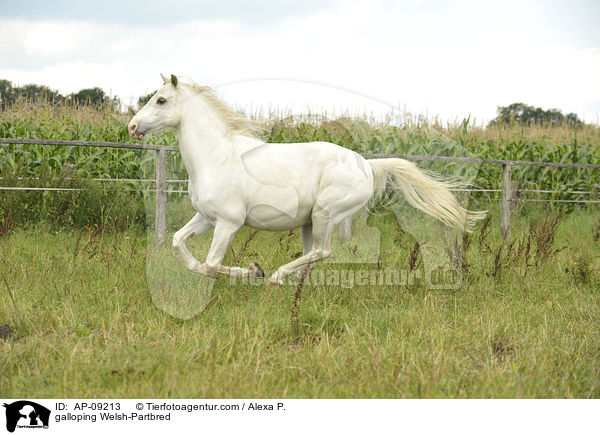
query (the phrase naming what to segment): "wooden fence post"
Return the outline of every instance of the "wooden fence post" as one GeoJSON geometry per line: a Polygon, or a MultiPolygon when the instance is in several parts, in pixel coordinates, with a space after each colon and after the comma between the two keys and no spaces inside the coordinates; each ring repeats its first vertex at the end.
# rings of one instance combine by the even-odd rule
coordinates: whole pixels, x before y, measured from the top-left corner
{"type": "Polygon", "coordinates": [[[511,168],[510,164],[503,164],[502,196],[501,203],[502,210],[501,223],[501,232],[503,237],[506,238],[510,236],[510,213],[512,193],[511,172],[511,168]]]}
{"type": "Polygon", "coordinates": [[[166,203],[167,199],[166,190],[166,150],[162,148],[156,151],[156,219],[155,223],[156,229],[156,242],[157,246],[161,245],[165,241],[166,235],[166,203]]]}

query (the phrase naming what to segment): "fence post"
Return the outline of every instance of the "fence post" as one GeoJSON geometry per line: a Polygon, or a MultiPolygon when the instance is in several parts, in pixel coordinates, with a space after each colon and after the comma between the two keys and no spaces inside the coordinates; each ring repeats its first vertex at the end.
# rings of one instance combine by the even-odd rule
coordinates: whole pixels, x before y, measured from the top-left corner
{"type": "Polygon", "coordinates": [[[166,151],[163,147],[156,151],[156,218],[155,222],[156,230],[156,242],[157,246],[161,245],[165,241],[166,235],[166,203],[167,199],[166,192],[166,151]]]}
{"type": "Polygon", "coordinates": [[[511,168],[510,164],[503,164],[502,196],[501,203],[502,210],[501,223],[501,232],[503,237],[506,238],[510,236],[510,210],[512,193],[511,172],[511,168]]]}

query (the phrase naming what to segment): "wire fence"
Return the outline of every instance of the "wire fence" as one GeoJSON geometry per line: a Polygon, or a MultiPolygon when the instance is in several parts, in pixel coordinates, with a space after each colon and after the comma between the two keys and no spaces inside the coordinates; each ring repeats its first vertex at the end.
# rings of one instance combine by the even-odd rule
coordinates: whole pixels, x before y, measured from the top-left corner
{"type": "MultiPolygon", "coordinates": [[[[523,192],[549,194],[584,194],[600,196],[600,191],[575,191],[532,189],[519,188],[519,192],[523,192]]],[[[140,179],[118,178],[92,178],[93,181],[108,182],[124,182],[133,183],[138,182],[152,184],[156,183],[156,179],[140,179]]],[[[0,187],[0,190],[63,190],[67,191],[72,190],[81,190],[83,189],[72,188],[50,187],[0,187]]],[[[502,192],[502,189],[466,188],[450,188],[449,191],[462,192],[495,193],[502,192]]],[[[518,198],[522,202],[538,202],[542,201],[555,202],[559,200],[546,199],[538,199],[518,198]]],[[[168,184],[172,183],[187,184],[190,180],[168,179],[164,181],[168,184]]],[[[167,189],[167,193],[172,193],[187,194],[188,190],[173,190],[167,189]]],[[[139,191],[156,192],[156,189],[124,189],[131,191],[139,191]]],[[[18,176],[17,180],[36,180],[40,178],[33,177],[27,178],[18,176]]],[[[572,200],[568,202],[600,202],[600,201],[572,200]]],[[[497,200],[497,198],[487,198],[491,200],[497,200]]],[[[72,180],[68,176],[65,180],[72,180]]],[[[4,178],[0,176],[0,181],[4,178]]]]}
{"type": "MultiPolygon", "coordinates": [[[[510,212],[516,202],[584,203],[600,203],[600,199],[568,199],[520,198],[520,193],[525,192],[537,194],[570,195],[592,195],[600,198],[600,192],[591,190],[562,191],[542,189],[523,189],[511,180],[511,166],[520,166],[589,169],[600,170],[600,164],[523,161],[461,157],[361,153],[364,158],[400,158],[417,161],[433,161],[501,165],[503,169],[502,189],[468,188],[462,188],[450,189],[458,192],[501,193],[501,198],[486,198],[493,201],[502,201],[502,214],[501,229],[504,235],[508,235],[510,231],[510,212]]],[[[179,183],[184,185],[189,180],[167,179],[166,152],[175,152],[180,149],[175,146],[165,146],[149,144],[109,142],[95,141],[27,139],[12,138],[0,138],[0,144],[24,145],[23,144],[85,147],[103,147],[148,150],[156,151],[156,179],[102,178],[94,178],[93,181],[109,182],[148,183],[145,188],[124,190],[156,193],[156,221],[157,243],[162,243],[165,237],[166,229],[166,208],[167,194],[186,194],[187,190],[167,189],[167,184],[179,183]],[[154,189],[149,188],[149,184],[154,184],[154,189]]],[[[20,190],[75,191],[83,189],[59,187],[32,187],[2,186],[0,190],[20,190]]]]}

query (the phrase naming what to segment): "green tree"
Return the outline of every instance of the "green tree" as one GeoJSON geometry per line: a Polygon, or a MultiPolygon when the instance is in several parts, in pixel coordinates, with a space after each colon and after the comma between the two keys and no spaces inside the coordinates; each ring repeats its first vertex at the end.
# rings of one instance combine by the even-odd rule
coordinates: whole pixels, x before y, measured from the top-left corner
{"type": "Polygon", "coordinates": [[[137,110],[141,109],[152,97],[157,91],[157,90],[154,91],[138,98],[137,106],[137,110]]]}
{"type": "Polygon", "coordinates": [[[33,101],[37,101],[42,100],[54,103],[56,103],[62,100],[63,96],[59,93],[55,91],[44,85],[28,84],[18,89],[18,94],[27,99],[33,101]]]}
{"type": "Polygon", "coordinates": [[[558,109],[554,109],[544,110],[540,107],[536,108],[523,103],[514,103],[508,106],[499,106],[497,109],[497,117],[489,123],[492,125],[517,123],[528,126],[532,124],[539,124],[545,126],[551,126],[566,123],[576,126],[583,124],[583,123],[574,112],[565,115],[558,109]]]}
{"type": "Polygon", "coordinates": [[[83,105],[102,105],[110,100],[110,99],[101,88],[97,87],[92,88],[88,88],[84,89],[70,95],[69,98],[70,101],[83,105]]]}
{"type": "Polygon", "coordinates": [[[9,80],[2,79],[0,82],[0,105],[5,105],[14,103],[15,98],[15,91],[12,84],[9,80]]]}
{"type": "Polygon", "coordinates": [[[42,100],[54,103],[61,101],[64,97],[57,91],[51,89],[47,86],[34,84],[28,84],[21,87],[14,87],[11,81],[5,80],[0,80],[0,104],[5,105],[14,103],[19,98],[23,98],[32,101],[37,101],[42,100]]]}

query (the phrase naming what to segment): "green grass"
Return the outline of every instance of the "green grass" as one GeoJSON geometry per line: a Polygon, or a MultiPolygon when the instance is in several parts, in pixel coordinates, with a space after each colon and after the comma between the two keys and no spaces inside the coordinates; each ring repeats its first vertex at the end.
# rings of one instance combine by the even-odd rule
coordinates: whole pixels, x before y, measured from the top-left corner
{"type": "MultiPolygon", "coordinates": [[[[15,397],[600,397],[600,223],[596,206],[528,206],[514,214],[513,239],[503,242],[498,233],[499,219],[496,213],[483,235],[481,223],[475,235],[449,247],[453,259],[462,247],[466,249],[462,286],[455,290],[430,290],[420,279],[409,285],[380,285],[316,284],[314,278],[327,273],[412,269],[418,274],[429,261],[423,247],[435,247],[439,255],[448,257],[437,225],[410,210],[400,208],[401,228],[391,212],[378,212],[353,230],[356,238],[334,251],[337,261],[318,265],[303,288],[297,331],[291,333],[291,310],[295,287],[268,288],[262,283],[233,283],[223,276],[207,287],[207,280],[187,270],[168,246],[156,250],[143,228],[144,218],[152,226],[153,200],[149,195],[143,208],[141,196],[88,181],[92,177],[153,178],[154,152],[107,149],[2,145],[0,149],[0,185],[65,185],[86,188],[80,192],[5,192],[0,198],[0,326],[8,324],[14,332],[7,341],[0,339],[0,397],[15,397]],[[546,211],[570,211],[560,223],[554,239],[542,219],[546,211]],[[66,180],[65,164],[72,164],[76,180],[66,180]],[[370,263],[338,264],[343,259],[370,263]],[[25,182],[17,177],[40,177],[25,182]]],[[[276,113],[268,123],[263,138],[271,142],[330,141],[360,152],[418,154],[582,163],[600,163],[600,128],[588,125],[581,128],[501,126],[483,129],[465,122],[455,125],[408,119],[395,123],[358,119],[291,118],[276,113]]],[[[24,104],[0,112],[0,137],[129,141],[126,128],[130,115],[102,108],[24,104]]],[[[245,229],[240,232],[223,263],[242,267],[256,261],[270,271],[296,257],[301,250],[299,233],[257,233],[245,229]]],[[[599,190],[597,173],[590,170],[513,167],[513,178],[522,188],[558,190],[599,190]]],[[[498,188],[501,181],[500,167],[420,162],[419,166],[440,171],[445,176],[467,176],[479,187],[498,188]]],[[[179,228],[194,214],[186,198],[170,194],[167,215],[170,232],[179,228]]],[[[178,153],[169,153],[168,178],[187,178],[178,153]]],[[[210,234],[189,241],[190,249],[202,260],[210,238],[210,234]]],[[[174,145],[173,131],[148,136],[148,143],[174,145]]],[[[488,208],[490,203],[483,200],[470,209],[488,208]]],[[[542,198],[566,199],[561,193],[542,198]]]]}
{"type": "MultiPolygon", "coordinates": [[[[213,299],[205,311],[186,321],[172,316],[157,307],[152,298],[157,280],[147,273],[147,264],[155,255],[171,256],[170,248],[152,249],[152,238],[137,229],[91,235],[85,231],[54,232],[46,225],[16,230],[0,238],[0,325],[9,324],[15,332],[7,341],[0,340],[0,397],[179,397],[273,397],[292,398],[425,397],[429,398],[600,397],[600,291],[600,242],[593,235],[600,231],[597,210],[589,209],[567,214],[559,225],[551,254],[543,261],[535,252],[535,240],[528,260],[510,253],[494,273],[498,249],[508,250],[497,234],[498,217],[494,214],[489,235],[480,239],[480,227],[471,239],[463,283],[458,290],[432,290],[418,282],[409,286],[380,286],[304,285],[297,333],[290,333],[290,313],[295,287],[268,288],[263,285],[232,284],[227,277],[219,277],[212,290],[213,299]]],[[[242,230],[223,263],[244,266],[256,260],[266,269],[274,269],[302,249],[298,234],[260,232],[252,237],[249,229],[242,230]]],[[[381,267],[407,268],[415,240],[400,230],[391,214],[383,212],[369,218],[368,224],[381,232],[381,267]]],[[[526,240],[530,221],[540,228],[541,210],[527,209],[515,215],[514,239],[526,240]]],[[[198,284],[197,277],[176,261],[166,264],[183,281],[198,284]]],[[[200,256],[210,236],[190,241],[190,249],[200,256]]],[[[345,267],[355,270],[368,266],[319,264],[314,272],[345,267]]],[[[422,267],[421,259],[413,267],[422,267]]]]}

